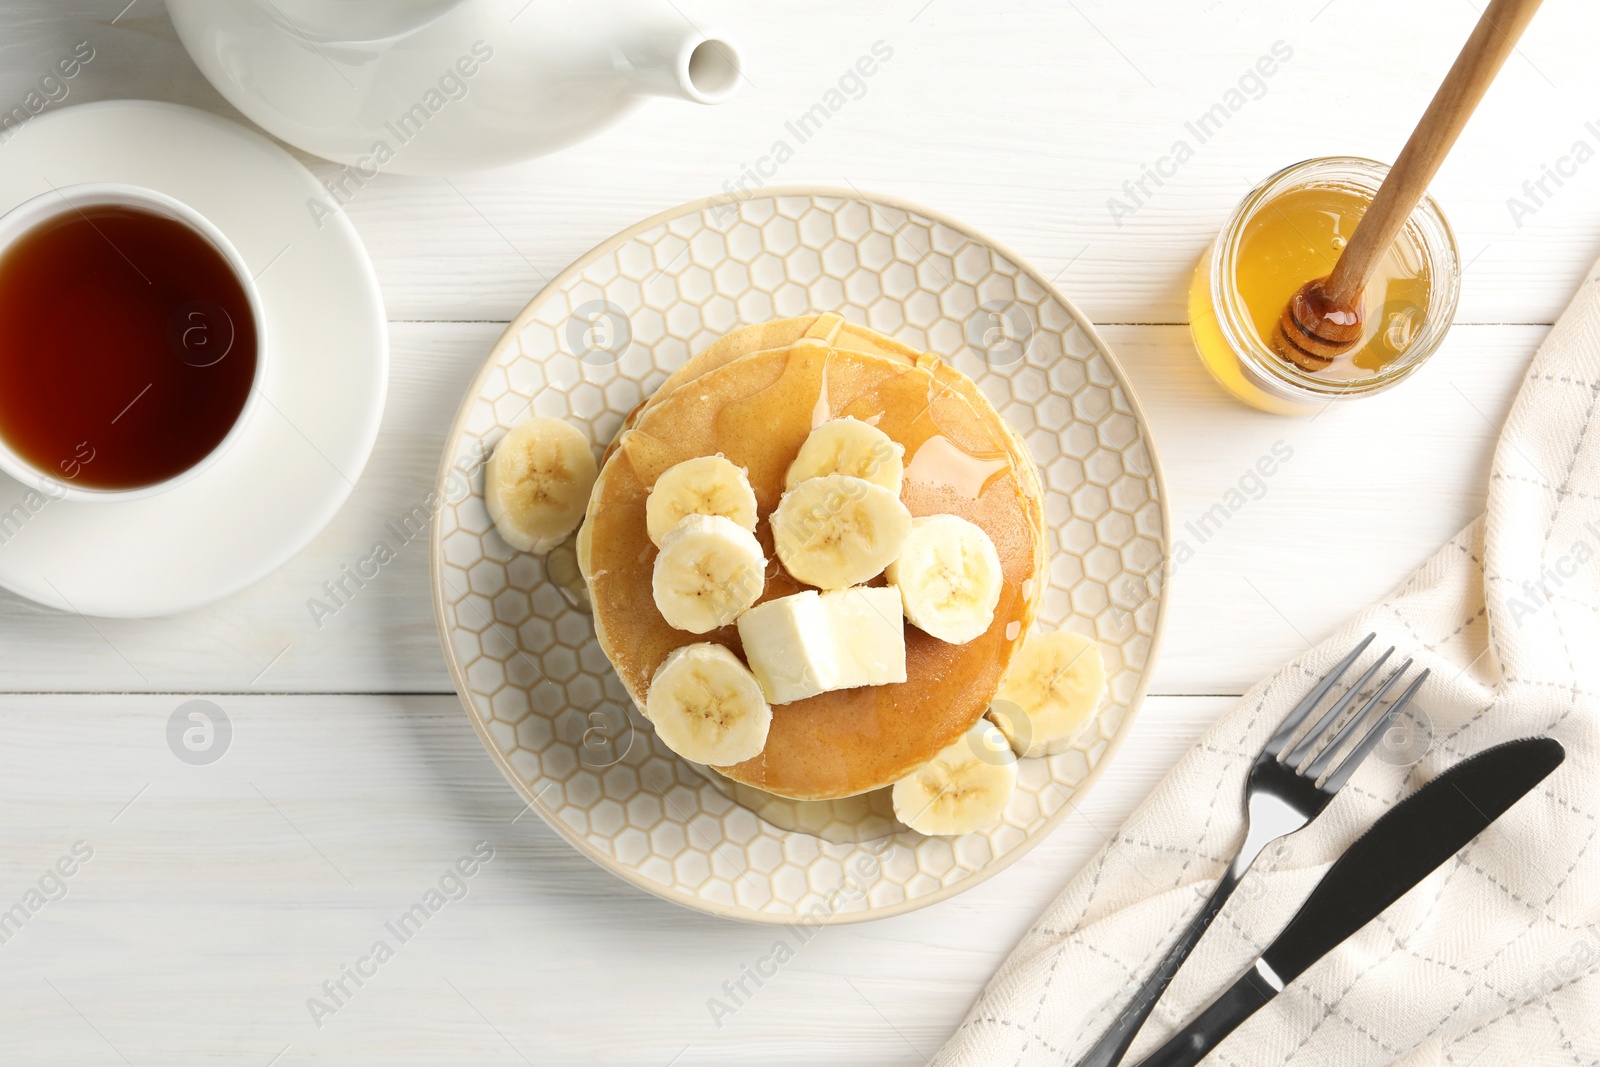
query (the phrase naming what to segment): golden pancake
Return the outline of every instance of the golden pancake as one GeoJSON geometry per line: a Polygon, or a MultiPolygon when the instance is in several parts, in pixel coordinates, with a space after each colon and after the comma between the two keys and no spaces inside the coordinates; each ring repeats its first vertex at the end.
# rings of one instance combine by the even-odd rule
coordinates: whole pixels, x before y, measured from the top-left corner
{"type": "Polygon", "coordinates": [[[1002,430],[1032,521],[1040,530],[1038,569],[1044,567],[1044,528],[1043,495],[1036,467],[1027,446],[1003,418],[999,417],[975,382],[934,355],[920,352],[867,327],[847,322],[835,312],[766,322],[743,327],[723,336],[670,375],[654,393],[640,402],[624,421],[623,427],[604,453],[603,461],[608,460],[621,438],[643,413],[703,374],[757,352],[784,349],[804,339],[823,340],[837,350],[875,355],[929,371],[941,386],[966,398],[975,410],[982,413],[1002,430]]]}
{"type": "MultiPolygon", "coordinates": [[[[681,460],[719,452],[746,469],[759,506],[758,538],[770,560],[774,555],[768,517],[782,493],[785,471],[814,425],[847,415],[871,422],[907,449],[903,501],[913,515],[956,514],[984,528],[1000,553],[1005,586],[989,631],[962,646],[946,644],[906,626],[906,683],[836,691],[777,707],[762,755],[719,771],[735,781],[790,798],[823,799],[849,796],[893,783],[946,747],[983,715],[1037,608],[1044,551],[1042,505],[1035,472],[1009,429],[972,383],[932,357],[841,348],[794,330],[790,320],[737,332],[697,357],[629,418],[596,482],[577,544],[578,561],[590,591],[598,640],[640,708],[654,670],[674,648],[710,639],[743,653],[734,625],[701,636],[674,629],[663,620],[652,599],[651,576],[656,551],[646,531],[645,499],[657,476],[681,460]],[[767,341],[799,334],[787,347],[768,348],[767,341]]],[[[762,601],[803,589],[773,561],[762,601]]]]}
{"type": "MultiPolygon", "coordinates": [[[[785,348],[804,338],[822,339],[839,350],[877,355],[929,370],[940,383],[967,397],[980,410],[988,410],[987,400],[972,380],[933,355],[922,353],[866,327],[850,323],[834,312],[816,316],[806,316],[749,325],[725,335],[673,372],[657,390],[638,405],[624,422],[624,430],[633,425],[640,415],[690,381],[711,370],[755,352],[785,348]]],[[[1035,522],[1043,525],[1042,495],[1031,457],[1023,443],[1003,420],[997,420],[1004,428],[1010,444],[1008,448],[1025,478],[1032,480],[1028,496],[1041,503],[1035,522]]],[[[616,444],[615,439],[603,457],[608,459],[616,444]]]]}

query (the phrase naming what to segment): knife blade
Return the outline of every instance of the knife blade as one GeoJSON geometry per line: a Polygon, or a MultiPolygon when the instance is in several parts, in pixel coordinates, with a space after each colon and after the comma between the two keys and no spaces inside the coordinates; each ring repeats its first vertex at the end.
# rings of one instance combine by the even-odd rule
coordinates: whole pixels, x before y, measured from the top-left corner
{"type": "Polygon", "coordinates": [[[1238,1026],[1320,958],[1373,919],[1460,850],[1564,761],[1564,748],[1550,737],[1514,740],[1483,751],[1448,769],[1386,812],[1336,860],[1286,927],[1239,979],[1174,1036],[1140,1063],[1139,1067],[1188,1067],[1197,1063],[1238,1026]]]}

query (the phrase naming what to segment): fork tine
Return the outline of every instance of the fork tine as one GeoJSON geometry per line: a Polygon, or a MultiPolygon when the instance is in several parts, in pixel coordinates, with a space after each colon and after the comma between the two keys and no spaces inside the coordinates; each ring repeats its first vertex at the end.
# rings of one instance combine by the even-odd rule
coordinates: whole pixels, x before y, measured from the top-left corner
{"type": "Polygon", "coordinates": [[[1315,781],[1326,772],[1341,748],[1361,730],[1370,713],[1379,706],[1392,688],[1408,671],[1413,661],[1409,658],[1395,669],[1371,697],[1335,734],[1328,739],[1326,745],[1305,769],[1304,776],[1315,781]]]}
{"type": "Polygon", "coordinates": [[[1348,780],[1376,746],[1392,721],[1409,703],[1431,672],[1425,668],[1403,693],[1395,700],[1351,753],[1329,777],[1322,787],[1325,792],[1336,793],[1348,780]]]}
{"type": "Polygon", "coordinates": [[[1287,766],[1296,767],[1310,755],[1327,732],[1376,675],[1395,650],[1391,645],[1305,734],[1300,741],[1282,760],[1287,766]]]}
{"type": "Polygon", "coordinates": [[[1328,741],[1326,745],[1305,771],[1305,776],[1314,780],[1320,777],[1331,765],[1337,753],[1357,732],[1370,713],[1379,706],[1390,690],[1408,671],[1413,661],[1409,658],[1390,675],[1373,695],[1328,741]]]}
{"type": "Polygon", "coordinates": [[[1276,757],[1320,701],[1376,637],[1376,633],[1370,633],[1290,711],[1278,729],[1270,738],[1263,750],[1266,755],[1276,757]]]}

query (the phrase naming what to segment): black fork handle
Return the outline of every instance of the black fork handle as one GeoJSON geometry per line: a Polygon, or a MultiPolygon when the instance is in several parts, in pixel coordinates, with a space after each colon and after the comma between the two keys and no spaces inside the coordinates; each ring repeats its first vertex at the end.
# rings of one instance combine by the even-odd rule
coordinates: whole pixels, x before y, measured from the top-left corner
{"type": "Polygon", "coordinates": [[[1249,971],[1203,1010],[1201,1014],[1140,1063],[1136,1067],[1194,1067],[1241,1024],[1277,994],[1249,971]]]}
{"type": "Polygon", "coordinates": [[[1230,864],[1193,920],[1187,925],[1148,979],[1140,986],[1127,1006],[1116,1018],[1102,1037],[1078,1063],[1078,1067],[1117,1067],[1159,999],[1238,885],[1241,879],[1230,864]]]}

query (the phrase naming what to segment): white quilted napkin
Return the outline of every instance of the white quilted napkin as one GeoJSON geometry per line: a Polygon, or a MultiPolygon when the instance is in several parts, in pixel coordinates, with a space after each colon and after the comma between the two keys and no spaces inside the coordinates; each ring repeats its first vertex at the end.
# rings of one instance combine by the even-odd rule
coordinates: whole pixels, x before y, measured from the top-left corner
{"type": "Polygon", "coordinates": [[[1196,745],[1037,922],[1001,967],[935,1063],[984,1067],[1071,1064],[1091,1046],[1198,908],[1243,836],[1241,794],[1250,763],[1289,708],[1368,630],[1379,636],[1350,678],[1390,644],[1432,671],[1414,706],[1412,741],[1370,758],[1317,823],[1276,853],[1264,853],[1169,989],[1124,1062],[1133,1065],[1221,990],[1271,941],[1339,851],[1393,803],[1462,758],[1506,740],[1544,733],[1564,743],[1567,761],[1475,841],[1372,923],[1314,966],[1228,1038],[1206,1064],[1359,1067],[1366,1065],[1591,1065],[1600,1060],[1600,630],[1600,275],[1598,264],[1534,358],[1493,457],[1487,511],[1382,602],[1253,690],[1196,745]]]}

